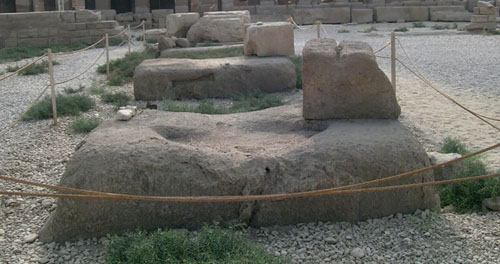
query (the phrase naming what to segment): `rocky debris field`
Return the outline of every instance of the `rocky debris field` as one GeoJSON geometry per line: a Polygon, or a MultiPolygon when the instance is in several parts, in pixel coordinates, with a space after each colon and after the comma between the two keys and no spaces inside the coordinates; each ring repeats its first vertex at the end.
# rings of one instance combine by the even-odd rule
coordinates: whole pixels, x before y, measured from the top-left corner
{"type": "MultiPolygon", "coordinates": [[[[287,257],[298,263],[500,263],[500,213],[474,214],[437,213],[418,211],[411,215],[398,215],[356,223],[313,223],[290,226],[247,230],[250,236],[270,250],[273,254],[287,257]]],[[[459,101],[485,115],[500,116],[498,82],[500,37],[462,34],[452,30],[438,31],[429,28],[413,29],[407,24],[411,32],[397,33],[410,54],[428,78],[459,101]]],[[[55,206],[54,199],[6,197],[2,196],[0,200],[0,263],[105,263],[105,245],[109,243],[109,237],[97,238],[57,244],[44,244],[38,241],[36,235],[55,206]]],[[[50,120],[31,122],[22,122],[0,141],[0,168],[9,176],[56,185],[76,147],[86,136],[71,133],[68,125],[75,117],[62,117],[58,126],[52,126],[50,120]]],[[[403,111],[400,120],[416,134],[427,150],[437,150],[445,136],[459,137],[474,150],[498,142],[498,132],[484,125],[427,88],[405,70],[398,72],[397,94],[403,111]]],[[[0,129],[4,129],[29,105],[47,83],[48,74],[33,76],[19,76],[0,82],[0,129]]],[[[389,39],[389,34],[398,24],[376,25],[380,30],[369,33],[358,33],[372,25],[342,26],[325,26],[327,33],[338,40],[360,40],[368,42],[375,49],[384,45],[389,39]],[[342,28],[350,29],[350,33],[337,33],[342,28]]],[[[95,60],[102,50],[97,49],[84,52],[76,57],[68,56],[55,59],[62,64],[56,67],[56,80],[60,80],[79,72],[95,60]]],[[[58,89],[83,85],[88,89],[95,80],[99,81],[104,78],[92,70],[80,78],[58,89]]],[[[98,103],[97,109],[85,114],[105,119],[113,117],[113,106],[98,103]]],[[[300,50],[305,41],[315,36],[315,30],[303,32],[296,30],[296,51],[300,50]]],[[[490,168],[498,170],[500,166],[500,155],[498,150],[483,156],[490,168]]],[[[0,189],[18,191],[45,191],[41,189],[0,182],[0,189]]],[[[125,55],[126,48],[120,48],[111,53],[112,58],[125,55]]],[[[378,59],[384,72],[389,73],[389,63],[383,59],[378,59]]],[[[0,64],[0,73],[8,67],[15,63],[0,64]]],[[[132,93],[131,84],[122,88],[132,93]]],[[[379,54],[386,56],[390,53],[386,50],[379,54]]],[[[16,63],[23,65],[27,60],[16,63]]]]}

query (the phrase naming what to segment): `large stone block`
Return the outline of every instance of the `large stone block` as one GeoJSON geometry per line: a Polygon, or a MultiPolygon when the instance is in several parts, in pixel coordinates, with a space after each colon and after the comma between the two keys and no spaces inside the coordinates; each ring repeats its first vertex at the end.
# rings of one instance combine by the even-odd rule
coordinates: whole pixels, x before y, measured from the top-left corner
{"type": "Polygon", "coordinates": [[[124,13],[118,14],[115,16],[115,20],[119,22],[133,22],[134,20],[134,18],[133,13],[129,12],[130,13],[124,13]]]}
{"type": "MultiPolygon", "coordinates": [[[[207,54],[220,53],[239,53],[243,54],[244,50],[244,44],[236,44],[234,45],[208,46],[209,47],[194,47],[179,49],[169,49],[162,51],[160,57],[163,58],[184,58],[196,56],[203,56],[207,54]]],[[[179,40],[180,38],[176,39],[179,40]]]]}
{"type": "MultiPolygon", "coordinates": [[[[393,120],[372,120],[326,121],[315,123],[304,122],[300,113],[300,105],[288,105],[255,112],[226,115],[208,115],[147,110],[127,122],[111,120],[99,126],[81,143],[69,162],[59,184],[61,186],[105,192],[150,196],[219,196],[293,193],[339,187],[378,179],[428,166],[428,157],[417,139],[400,122],[393,120]]],[[[229,225],[235,222],[257,227],[324,221],[358,221],[382,217],[398,213],[411,213],[418,209],[435,208],[437,201],[433,187],[383,192],[238,203],[169,203],[165,202],[58,199],[57,206],[39,234],[42,242],[73,240],[96,237],[133,230],[154,230],[158,228],[199,228],[214,221],[229,225]]],[[[428,172],[380,186],[411,184],[433,181],[433,173],[428,172]]]]}
{"type": "Polygon", "coordinates": [[[244,23],[251,23],[251,16],[249,11],[247,10],[241,10],[239,11],[227,11],[209,12],[205,12],[203,16],[203,17],[207,17],[220,18],[220,19],[225,18],[240,18],[242,19],[244,23]]]}
{"type": "Polygon", "coordinates": [[[378,7],[374,10],[376,10],[376,22],[395,22],[403,20],[404,21],[427,21],[429,18],[429,11],[428,7],[421,7],[423,6],[416,7],[412,7],[403,6],[399,7],[378,7]]]}
{"type": "Polygon", "coordinates": [[[227,98],[237,94],[244,94],[252,91],[273,92],[287,91],[296,88],[296,76],[294,64],[287,58],[264,58],[234,57],[229,58],[197,60],[183,59],[166,59],[146,60],[137,67],[134,74],[134,95],[137,100],[189,99],[218,98],[227,98]]]}
{"type": "Polygon", "coordinates": [[[313,24],[317,21],[321,21],[322,23],[331,24],[342,23],[346,23],[350,22],[351,18],[350,13],[350,8],[346,7],[340,7],[336,8],[296,8],[294,16],[295,22],[302,25],[305,24],[313,24]]]}
{"type": "Polygon", "coordinates": [[[200,18],[200,15],[197,13],[179,13],[175,14],[167,15],[166,19],[167,31],[169,36],[174,36],[183,38],[186,37],[187,33],[191,26],[197,22],[200,18]]]}
{"type": "Polygon", "coordinates": [[[352,22],[360,24],[367,23],[372,23],[373,21],[373,9],[352,9],[351,16],[352,22]]]}
{"type": "Polygon", "coordinates": [[[115,20],[116,12],[114,9],[109,9],[105,10],[99,10],[100,13],[101,11],[101,19],[104,21],[111,20],[115,20]]]}
{"type": "Polygon", "coordinates": [[[466,9],[462,6],[438,6],[434,7],[429,7],[430,15],[430,21],[455,22],[461,22],[470,21],[470,18],[471,14],[465,10],[466,9]]]}
{"type": "Polygon", "coordinates": [[[152,10],[153,21],[156,22],[162,22],[166,21],[166,19],[167,15],[174,14],[173,9],[155,9],[157,10],[152,10]]]}
{"type": "Polygon", "coordinates": [[[260,57],[271,56],[291,56],[295,54],[294,45],[294,35],[293,26],[287,22],[277,22],[275,23],[260,23],[252,25],[247,28],[244,47],[245,55],[256,55],[260,57]]]}
{"type": "Polygon", "coordinates": [[[224,16],[203,16],[190,28],[187,34],[187,39],[192,43],[198,43],[203,41],[212,42],[239,42],[244,40],[245,34],[245,22],[243,18],[239,17],[230,17],[228,18],[224,16]]]}
{"type": "Polygon", "coordinates": [[[400,108],[397,102],[395,91],[385,73],[378,66],[372,48],[364,42],[342,41],[338,46],[334,39],[314,39],[307,42],[303,50],[303,115],[305,119],[397,119],[400,113],[400,108]]]}
{"type": "Polygon", "coordinates": [[[99,12],[95,12],[88,10],[79,10],[78,12],[77,10],[75,14],[76,18],[76,22],[94,22],[101,21],[101,13],[99,12]]]}
{"type": "Polygon", "coordinates": [[[76,12],[72,11],[63,11],[65,12],[60,12],[60,17],[62,21],[62,22],[71,23],[75,22],[76,20],[76,12]]]}

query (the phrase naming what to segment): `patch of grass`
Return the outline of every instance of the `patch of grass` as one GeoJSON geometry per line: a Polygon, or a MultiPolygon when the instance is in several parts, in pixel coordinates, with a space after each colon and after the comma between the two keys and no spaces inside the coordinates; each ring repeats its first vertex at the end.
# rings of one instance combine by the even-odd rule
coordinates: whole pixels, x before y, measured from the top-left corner
{"type": "MultiPolygon", "coordinates": [[[[497,196],[500,196],[500,181],[497,177],[488,179],[447,185],[438,188],[441,200],[441,206],[453,205],[456,208],[457,212],[465,212],[477,209],[479,209],[484,199],[497,196]]],[[[463,178],[484,175],[488,174],[485,164],[477,157],[475,158],[471,158],[463,161],[463,170],[455,175],[454,178],[463,178]]],[[[466,146],[457,139],[447,138],[441,150],[443,153],[457,153],[464,155],[470,153],[466,146]]]]}
{"type": "MultiPolygon", "coordinates": [[[[47,73],[49,69],[48,61],[42,61],[42,62],[34,64],[27,68],[19,72],[19,75],[36,75],[40,74],[47,73]]],[[[10,66],[6,69],[8,73],[9,72],[14,72],[20,69],[22,67],[16,66],[10,66]]],[[[56,61],[53,61],[53,66],[61,64],[56,61]]]]}
{"type": "Polygon", "coordinates": [[[90,132],[98,126],[101,122],[102,121],[98,118],[80,118],[71,123],[70,128],[76,133],[88,133],[90,132]]]}
{"type": "Polygon", "coordinates": [[[350,33],[350,31],[346,29],[341,29],[336,32],[340,33],[350,33]]]}
{"type": "MultiPolygon", "coordinates": [[[[136,67],[143,61],[147,59],[151,59],[155,58],[155,55],[149,54],[145,51],[141,52],[133,52],[126,54],[123,58],[112,60],[110,63],[110,79],[108,82],[109,85],[116,86],[122,85],[126,83],[131,82],[136,67]]],[[[106,74],[106,65],[101,65],[97,68],[97,72],[102,74],[106,74]]]]}
{"type": "Polygon", "coordinates": [[[138,36],[134,39],[137,41],[142,41],[142,36],[138,36]]]}
{"type": "Polygon", "coordinates": [[[220,114],[230,114],[235,113],[256,111],[272,107],[280,106],[284,104],[280,96],[258,92],[253,92],[245,95],[238,95],[233,97],[233,103],[231,107],[216,107],[212,102],[204,101],[195,107],[173,101],[174,100],[164,100],[160,108],[162,110],[172,112],[191,112],[203,114],[219,115],[220,114]]]}
{"type": "Polygon", "coordinates": [[[157,40],[153,39],[148,39],[147,38],[146,43],[150,44],[154,44],[158,42],[157,40]]]}
{"type": "Polygon", "coordinates": [[[54,45],[47,47],[34,48],[20,47],[14,47],[4,48],[0,49],[0,63],[9,62],[19,61],[20,60],[29,58],[38,57],[42,55],[46,52],[47,48],[51,48],[53,53],[63,52],[67,52],[76,50],[81,49],[86,46],[82,44],[75,44],[73,45],[54,45]]]}
{"type": "MultiPolygon", "coordinates": [[[[83,95],[64,95],[58,94],[56,97],[57,115],[59,116],[78,115],[82,112],[86,112],[95,106],[95,101],[91,98],[87,96],[83,95]]],[[[39,102],[24,116],[23,120],[27,121],[30,120],[36,120],[47,119],[52,118],[52,104],[50,96],[47,96],[39,102]]]]}
{"type": "Polygon", "coordinates": [[[406,27],[400,27],[395,29],[394,28],[394,32],[406,32],[410,30],[406,27]]]}
{"type": "Polygon", "coordinates": [[[85,89],[85,86],[81,85],[80,84],[78,88],[65,87],[63,91],[67,94],[75,94],[81,92],[85,89]]]}
{"type": "Polygon", "coordinates": [[[232,263],[236,264],[255,263],[267,263],[271,264],[278,263],[288,263],[287,260],[272,256],[261,247],[249,240],[243,233],[229,229],[223,229],[216,227],[204,227],[196,237],[189,237],[187,233],[174,230],[158,230],[149,234],[139,231],[133,233],[129,233],[121,237],[115,236],[111,238],[111,242],[108,247],[107,264],[125,264],[146,263],[150,264],[171,263],[197,263],[201,264],[218,263],[232,263]]]}
{"type": "Polygon", "coordinates": [[[378,29],[376,27],[372,25],[372,26],[362,31],[359,32],[364,33],[370,33],[374,31],[378,31],[378,29]]]}
{"type": "Polygon", "coordinates": [[[168,58],[177,58],[198,59],[223,58],[230,57],[234,57],[243,56],[244,52],[242,47],[229,47],[222,50],[209,51],[202,53],[189,53],[169,54],[161,57],[168,58]]]}
{"type": "Polygon", "coordinates": [[[293,63],[295,66],[297,80],[296,82],[296,86],[298,89],[302,89],[302,57],[300,56],[294,56],[290,57],[290,59],[293,63]]]}
{"type": "Polygon", "coordinates": [[[491,29],[487,30],[487,33],[493,35],[500,35],[500,31],[499,31],[495,29],[491,29]]]}
{"type": "Polygon", "coordinates": [[[447,25],[442,25],[436,24],[431,27],[435,30],[455,29],[459,28],[458,27],[458,24],[454,23],[453,26],[447,25]]]}
{"type": "Polygon", "coordinates": [[[101,95],[105,93],[105,87],[101,85],[100,86],[97,82],[93,82],[92,85],[89,90],[90,94],[97,95],[101,95]]]}
{"type": "Polygon", "coordinates": [[[424,28],[426,27],[425,23],[421,22],[413,22],[413,27],[416,28],[424,28]]]}
{"type": "Polygon", "coordinates": [[[117,107],[125,106],[129,103],[131,99],[128,95],[123,92],[109,93],[104,92],[101,96],[101,100],[106,103],[110,103],[116,106],[117,107]]]}

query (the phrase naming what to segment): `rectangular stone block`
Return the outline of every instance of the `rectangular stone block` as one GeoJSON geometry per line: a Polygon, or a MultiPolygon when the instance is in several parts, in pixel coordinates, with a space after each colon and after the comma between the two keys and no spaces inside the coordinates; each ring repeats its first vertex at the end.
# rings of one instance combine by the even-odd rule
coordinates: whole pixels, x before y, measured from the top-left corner
{"type": "Polygon", "coordinates": [[[144,21],[142,20],[148,21],[152,21],[153,17],[151,13],[142,13],[138,14],[134,14],[134,20],[137,21],[144,21]]]}
{"type": "Polygon", "coordinates": [[[430,11],[430,20],[432,21],[455,22],[466,22],[470,21],[470,18],[471,14],[465,10],[464,6],[438,6],[434,7],[429,7],[430,11]]]}
{"type": "Polygon", "coordinates": [[[25,30],[21,30],[17,31],[17,36],[19,39],[32,38],[36,38],[38,35],[38,29],[23,29],[25,30]]]}
{"type": "Polygon", "coordinates": [[[256,55],[260,57],[273,56],[292,56],[295,54],[294,45],[294,35],[293,26],[287,22],[278,22],[274,23],[252,24],[247,28],[244,42],[244,49],[245,55],[256,55]]]}
{"type": "Polygon", "coordinates": [[[497,23],[495,22],[488,22],[484,23],[472,23],[465,26],[465,29],[469,31],[479,30],[483,30],[485,29],[487,30],[492,29],[496,29],[497,25],[497,23]]]}
{"type": "Polygon", "coordinates": [[[346,7],[341,7],[337,8],[296,8],[294,16],[295,21],[299,24],[313,24],[317,21],[322,21],[320,22],[330,24],[343,23],[347,23],[351,21],[350,12],[350,8],[346,7]]]}
{"type": "Polygon", "coordinates": [[[473,14],[476,15],[480,15],[480,11],[479,7],[474,7],[473,10],[473,14]]]}
{"type": "Polygon", "coordinates": [[[175,13],[173,11],[173,9],[158,9],[156,10],[152,10],[153,21],[158,22],[162,21],[161,20],[165,21],[167,15],[175,13]]]}
{"type": "Polygon", "coordinates": [[[490,8],[480,7],[479,10],[480,15],[497,15],[498,13],[498,9],[496,8],[490,8]]]}
{"type": "Polygon", "coordinates": [[[486,15],[472,15],[471,18],[471,23],[479,23],[488,22],[488,16],[486,15]]]}
{"type": "Polygon", "coordinates": [[[428,7],[376,7],[376,22],[395,22],[403,20],[404,21],[428,21],[429,17],[428,7]]]}
{"type": "Polygon", "coordinates": [[[101,13],[88,10],[79,10],[81,11],[76,11],[75,16],[76,14],[76,22],[96,22],[101,20],[101,13]]]}
{"type": "Polygon", "coordinates": [[[360,24],[367,23],[372,23],[373,21],[373,9],[352,9],[351,15],[352,17],[352,22],[360,24]]]}
{"type": "Polygon", "coordinates": [[[133,13],[129,12],[130,13],[124,13],[118,14],[115,16],[115,20],[119,22],[130,22],[134,21],[134,17],[133,13]]]}
{"type": "Polygon", "coordinates": [[[62,22],[71,23],[75,22],[76,18],[76,15],[74,11],[63,11],[65,12],[60,12],[60,17],[62,21],[62,22]]]}
{"type": "Polygon", "coordinates": [[[488,22],[497,22],[497,16],[495,15],[490,15],[486,16],[488,17],[488,22]]]}
{"type": "Polygon", "coordinates": [[[189,11],[189,10],[188,6],[178,6],[176,5],[175,9],[175,13],[188,13],[189,11]]]}
{"type": "Polygon", "coordinates": [[[107,9],[105,10],[99,10],[99,11],[101,14],[101,20],[106,21],[111,20],[115,20],[116,12],[115,10],[111,9],[107,9]]]}

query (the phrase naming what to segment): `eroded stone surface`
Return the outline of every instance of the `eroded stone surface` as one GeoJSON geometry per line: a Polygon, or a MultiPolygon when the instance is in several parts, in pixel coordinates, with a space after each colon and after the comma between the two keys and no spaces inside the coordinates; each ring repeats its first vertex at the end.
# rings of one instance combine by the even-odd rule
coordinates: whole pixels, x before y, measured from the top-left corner
{"type": "Polygon", "coordinates": [[[303,114],[305,119],[373,119],[397,119],[401,111],[396,98],[395,92],[389,80],[383,71],[379,68],[371,47],[365,42],[343,41],[337,46],[335,39],[314,39],[307,42],[303,51],[303,114]]]}
{"type": "MultiPolygon", "coordinates": [[[[380,178],[428,166],[428,157],[413,135],[396,120],[318,121],[306,121],[302,118],[300,105],[289,105],[256,112],[213,116],[189,113],[173,113],[147,110],[128,122],[109,121],[100,126],[85,139],[68,164],[60,185],[99,191],[142,195],[165,196],[238,195],[289,193],[336,187],[380,178]]],[[[194,204],[126,201],[105,201],[60,199],[55,210],[40,233],[40,240],[45,241],[74,239],[78,237],[90,237],[139,229],[151,230],[160,227],[198,228],[205,223],[239,221],[253,226],[284,225],[302,222],[331,221],[353,221],[399,213],[411,213],[417,209],[430,208],[435,205],[434,190],[430,188],[416,189],[366,194],[243,203],[198,203],[194,204]]],[[[390,184],[417,183],[432,180],[432,173],[424,173],[390,184]]]]}

